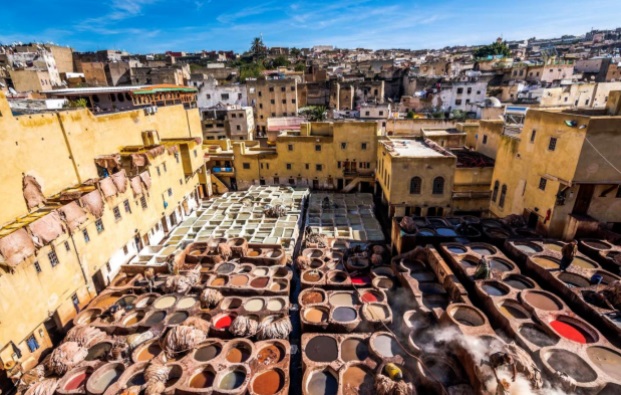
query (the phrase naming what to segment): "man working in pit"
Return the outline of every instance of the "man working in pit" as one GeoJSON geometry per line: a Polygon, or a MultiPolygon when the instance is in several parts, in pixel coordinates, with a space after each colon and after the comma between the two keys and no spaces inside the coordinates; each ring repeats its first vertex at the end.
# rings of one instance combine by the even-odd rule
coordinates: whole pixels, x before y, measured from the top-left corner
{"type": "Polygon", "coordinates": [[[575,256],[577,252],[577,240],[573,240],[567,244],[561,249],[562,257],[560,265],[560,271],[566,271],[573,261],[575,256]]]}

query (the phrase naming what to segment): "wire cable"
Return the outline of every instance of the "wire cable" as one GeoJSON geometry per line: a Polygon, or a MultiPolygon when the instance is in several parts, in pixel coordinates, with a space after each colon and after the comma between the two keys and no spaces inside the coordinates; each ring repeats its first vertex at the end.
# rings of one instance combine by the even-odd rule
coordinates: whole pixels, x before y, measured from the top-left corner
{"type": "Polygon", "coordinates": [[[620,170],[603,155],[590,141],[589,139],[585,137],[585,141],[594,149],[599,156],[615,170],[620,174],[621,174],[621,170],[620,170]]]}

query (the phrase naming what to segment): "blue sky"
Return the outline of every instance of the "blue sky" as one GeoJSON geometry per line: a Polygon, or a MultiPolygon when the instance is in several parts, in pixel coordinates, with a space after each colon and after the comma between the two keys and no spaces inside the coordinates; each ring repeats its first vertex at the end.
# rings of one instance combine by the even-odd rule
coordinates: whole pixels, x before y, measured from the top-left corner
{"type": "Polygon", "coordinates": [[[489,43],[500,35],[509,40],[533,37],[555,37],[564,34],[581,34],[592,28],[613,28],[621,25],[621,8],[618,0],[591,0],[587,2],[571,0],[431,0],[411,1],[351,0],[276,1],[176,0],[15,0],[2,5],[0,15],[0,42],[51,41],[83,51],[102,49],[121,49],[136,53],[163,52],[167,50],[193,51],[214,49],[243,51],[249,47],[252,38],[262,33],[267,46],[285,46],[308,47],[320,44],[331,44],[339,47],[392,48],[439,48],[449,45],[489,43]]]}

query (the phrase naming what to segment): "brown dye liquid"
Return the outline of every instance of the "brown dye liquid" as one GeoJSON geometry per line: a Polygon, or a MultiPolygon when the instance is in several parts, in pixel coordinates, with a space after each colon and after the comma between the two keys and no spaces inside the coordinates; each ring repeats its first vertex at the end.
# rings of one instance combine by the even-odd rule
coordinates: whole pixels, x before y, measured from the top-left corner
{"type": "Polygon", "coordinates": [[[343,384],[346,394],[364,394],[373,393],[374,377],[371,373],[357,366],[351,366],[344,372],[343,379],[343,384]]]}
{"type": "Polygon", "coordinates": [[[538,293],[529,293],[524,296],[526,301],[536,308],[548,311],[554,311],[559,310],[560,307],[558,305],[554,300],[544,294],[538,293]]]}
{"type": "Polygon", "coordinates": [[[320,323],[325,321],[327,319],[328,313],[323,310],[318,309],[314,308],[312,308],[307,310],[304,316],[308,322],[316,323],[320,323]]]}
{"type": "Polygon", "coordinates": [[[222,277],[217,277],[212,281],[211,285],[216,286],[222,286],[226,284],[226,279],[222,277]]]}
{"type": "Polygon", "coordinates": [[[544,248],[551,251],[560,252],[563,246],[560,245],[555,243],[544,243],[544,248]]]}
{"type": "Polygon", "coordinates": [[[320,372],[316,372],[312,374],[307,385],[307,394],[312,395],[336,395],[338,391],[338,381],[332,374],[327,371],[322,371],[320,372]]]}
{"type": "Polygon", "coordinates": [[[214,373],[208,370],[206,370],[194,376],[191,380],[189,386],[193,388],[208,388],[213,386],[214,379],[215,377],[214,373]]]}
{"type": "Polygon", "coordinates": [[[529,318],[529,316],[520,310],[508,304],[505,304],[500,307],[500,311],[501,311],[503,315],[507,316],[508,318],[523,319],[529,318]]]}
{"type": "Polygon", "coordinates": [[[360,361],[365,360],[369,355],[368,349],[366,345],[362,340],[355,338],[350,338],[342,342],[341,347],[341,358],[344,362],[355,361],[359,360],[360,361]]]}
{"type": "Polygon", "coordinates": [[[597,379],[597,374],[581,357],[571,352],[560,349],[554,349],[549,355],[547,361],[550,366],[557,371],[564,373],[578,382],[583,383],[593,381],[597,379]]]}
{"type": "Polygon", "coordinates": [[[308,272],[303,275],[303,279],[308,282],[316,282],[320,280],[321,278],[321,274],[320,276],[319,272],[311,271],[309,272],[308,272]]]}
{"type": "Polygon", "coordinates": [[[231,362],[232,363],[240,363],[245,361],[249,358],[250,354],[248,350],[243,347],[239,347],[241,348],[233,348],[227,353],[226,357],[227,361],[231,362]]]}
{"type": "Polygon", "coordinates": [[[140,351],[140,352],[137,357],[137,361],[140,362],[146,361],[150,360],[161,353],[162,350],[160,346],[156,343],[152,343],[147,347],[140,351]]]}
{"type": "Polygon", "coordinates": [[[202,347],[196,351],[194,355],[194,359],[198,361],[203,362],[209,361],[216,357],[220,353],[221,349],[218,344],[213,344],[208,346],[202,347]]]}
{"type": "Polygon", "coordinates": [[[266,365],[271,365],[277,363],[281,360],[282,354],[280,349],[277,346],[271,345],[261,349],[257,355],[257,360],[259,364],[266,365]]]}
{"type": "Polygon", "coordinates": [[[310,292],[305,293],[302,298],[302,303],[305,304],[311,304],[323,302],[323,294],[319,292],[314,291],[310,291],[310,292]]]}
{"type": "Polygon", "coordinates": [[[242,286],[247,284],[248,282],[248,277],[243,275],[236,275],[231,278],[231,284],[237,286],[242,286]]]}
{"type": "Polygon", "coordinates": [[[308,341],[305,348],[306,355],[311,360],[315,362],[332,362],[338,358],[338,352],[337,343],[334,338],[326,336],[315,336],[308,341]]]}
{"type": "Polygon", "coordinates": [[[542,267],[548,269],[555,269],[559,267],[559,263],[548,258],[540,257],[532,257],[533,262],[542,267]]]}
{"type": "Polygon", "coordinates": [[[270,370],[257,376],[254,381],[252,389],[258,395],[271,395],[275,394],[282,389],[284,382],[283,378],[281,374],[274,370],[270,370]]]}
{"type": "Polygon", "coordinates": [[[250,250],[247,255],[251,257],[255,257],[260,255],[261,254],[260,250],[256,250],[252,249],[254,250],[250,250]]]}
{"type": "Polygon", "coordinates": [[[587,349],[587,354],[592,363],[599,367],[602,370],[610,377],[616,380],[621,380],[621,354],[613,350],[603,347],[594,346],[587,349]]]}
{"type": "Polygon", "coordinates": [[[110,295],[100,299],[100,300],[96,301],[96,302],[93,307],[102,308],[102,309],[106,309],[113,305],[119,298],[118,296],[114,296],[110,295]]]}
{"type": "Polygon", "coordinates": [[[255,279],[251,281],[250,285],[255,288],[265,288],[267,285],[269,281],[269,278],[267,277],[258,277],[260,278],[255,278],[255,279]]]}

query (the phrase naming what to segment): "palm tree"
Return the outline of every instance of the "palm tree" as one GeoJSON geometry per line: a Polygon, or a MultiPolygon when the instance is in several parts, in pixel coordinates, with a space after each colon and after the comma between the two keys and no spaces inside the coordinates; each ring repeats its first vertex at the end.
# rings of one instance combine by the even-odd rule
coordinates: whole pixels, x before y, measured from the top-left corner
{"type": "Polygon", "coordinates": [[[264,58],[266,55],[267,49],[261,37],[255,37],[252,42],[251,45],[250,51],[255,59],[257,59],[264,58]]]}

